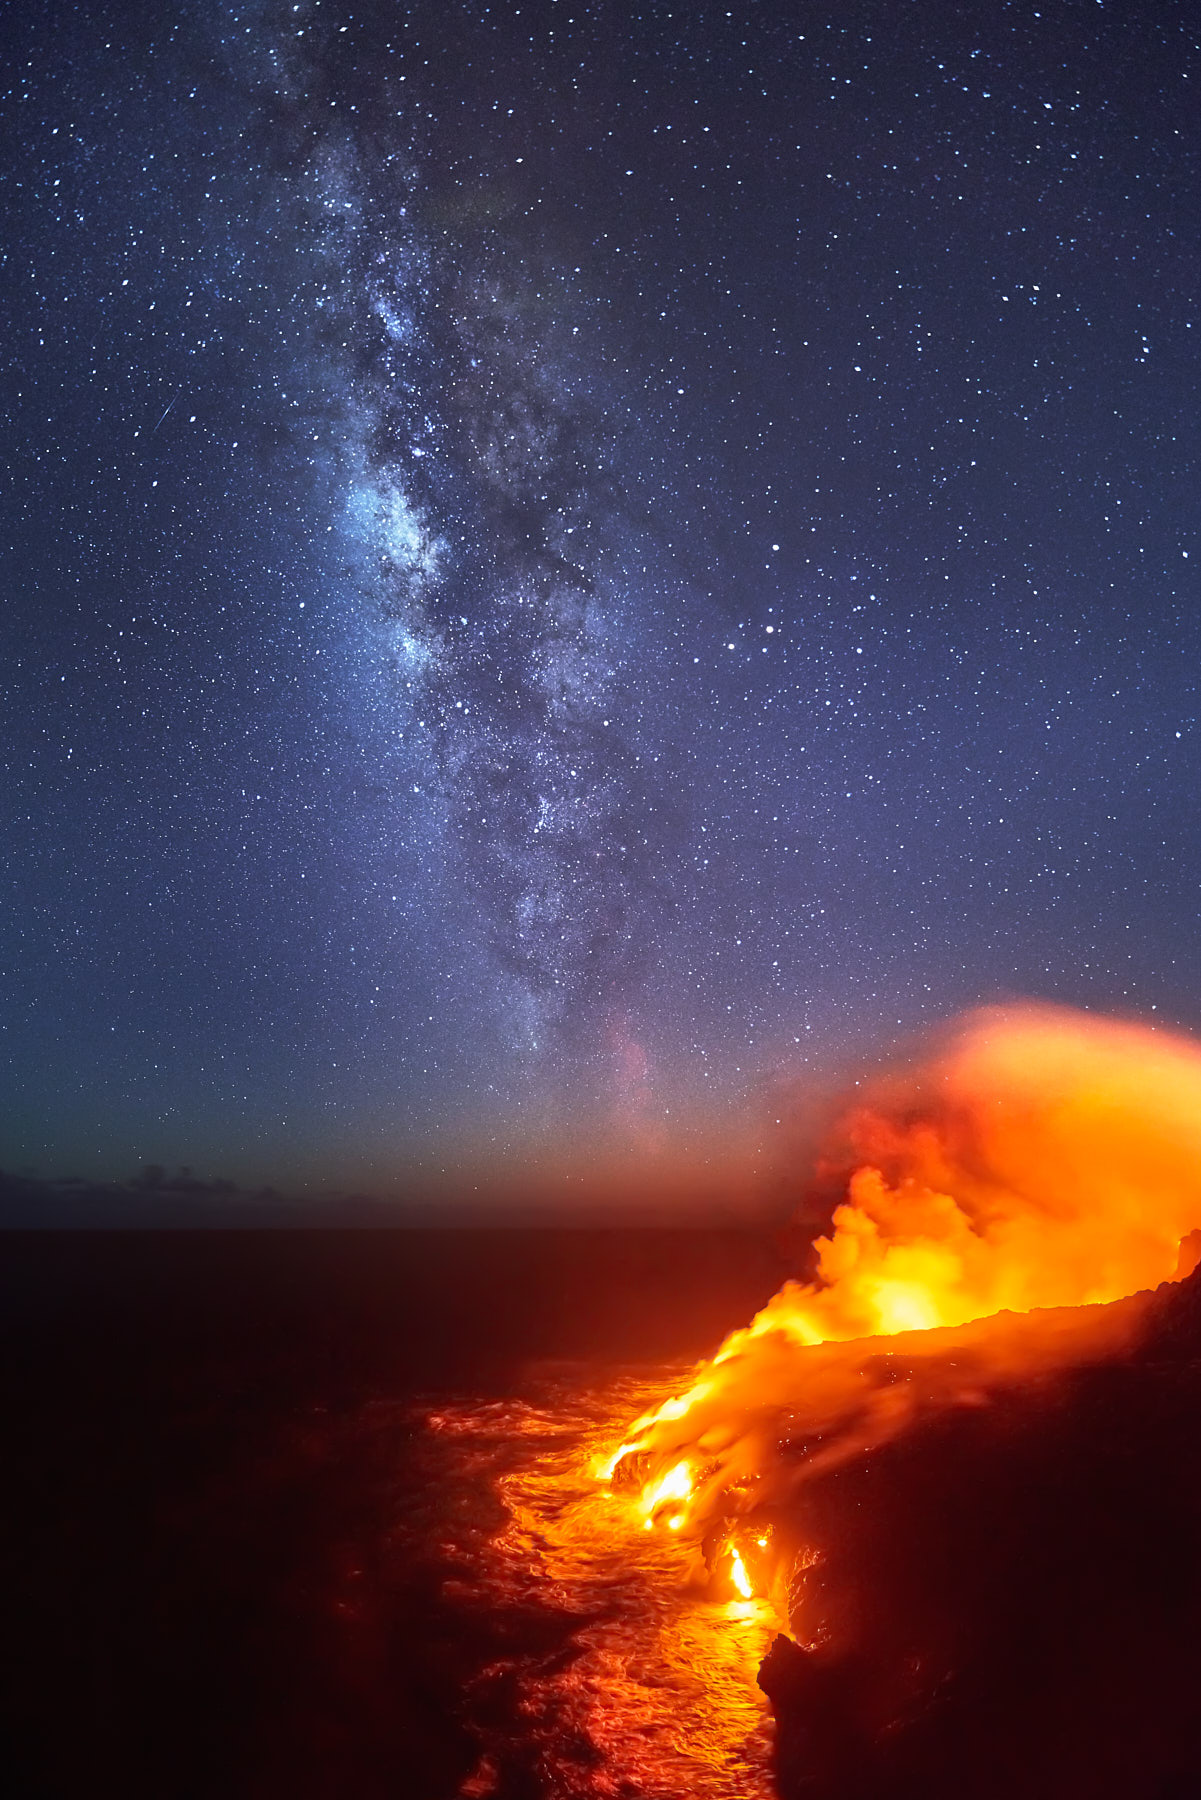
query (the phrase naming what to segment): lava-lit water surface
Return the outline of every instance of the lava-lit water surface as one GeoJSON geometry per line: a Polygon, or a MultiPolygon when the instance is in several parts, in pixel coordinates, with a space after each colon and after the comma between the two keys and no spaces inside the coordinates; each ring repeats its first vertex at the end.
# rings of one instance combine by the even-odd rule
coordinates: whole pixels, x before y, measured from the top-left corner
{"type": "Polygon", "coordinates": [[[457,1569],[447,1584],[471,1610],[487,1613],[505,1648],[477,1675],[465,1695],[466,1720],[482,1746],[479,1764],[460,1790],[465,1800],[507,1792],[520,1771],[523,1792],[560,1796],[638,1796],[640,1800],[752,1800],[775,1793],[769,1774],[771,1721],[755,1676],[778,1623],[765,1601],[711,1600],[696,1570],[695,1552],[664,1531],[644,1531],[634,1505],[597,1483],[594,1472],[631,1415],[660,1403],[679,1370],[654,1381],[626,1377],[597,1388],[565,1370],[540,1377],[532,1400],[458,1401],[426,1414],[432,1474],[452,1490],[489,1488],[508,1514],[496,1532],[468,1532],[443,1547],[457,1569]]]}

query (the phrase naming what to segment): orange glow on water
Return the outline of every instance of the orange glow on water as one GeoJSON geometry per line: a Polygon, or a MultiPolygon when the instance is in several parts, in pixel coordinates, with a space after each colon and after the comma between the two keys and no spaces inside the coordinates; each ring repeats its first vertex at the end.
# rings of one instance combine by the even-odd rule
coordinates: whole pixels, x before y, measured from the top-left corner
{"type": "MultiPolygon", "coordinates": [[[[764,1601],[745,1594],[726,1555],[712,1585],[697,1550],[661,1510],[656,1530],[642,1530],[644,1497],[635,1489],[612,1491],[594,1479],[601,1451],[627,1416],[655,1393],[628,1380],[592,1392],[556,1375],[543,1404],[464,1402],[426,1416],[449,1480],[491,1480],[507,1516],[503,1531],[482,1536],[461,1553],[458,1580],[473,1606],[492,1619],[515,1618],[513,1630],[498,1638],[498,1662],[482,1674],[466,1700],[484,1721],[478,1765],[459,1790],[465,1800],[484,1800],[505,1790],[500,1773],[508,1741],[492,1741],[490,1682],[518,1688],[521,1754],[535,1757],[544,1792],[600,1800],[624,1793],[665,1800],[772,1800],[771,1727],[756,1672],[780,1623],[764,1601]],[[521,1653],[521,1624],[540,1610],[571,1625],[572,1655],[548,1656],[540,1630],[521,1653]]],[[[677,1474],[664,1501],[675,1506],[685,1491],[685,1475],[677,1474]]],[[[733,1551],[751,1586],[743,1553],[733,1551]]]]}

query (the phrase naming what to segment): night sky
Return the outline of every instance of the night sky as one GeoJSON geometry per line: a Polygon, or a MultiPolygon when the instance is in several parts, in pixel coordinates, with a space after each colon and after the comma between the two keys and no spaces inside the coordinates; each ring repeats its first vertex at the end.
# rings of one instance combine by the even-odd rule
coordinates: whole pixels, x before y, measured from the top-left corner
{"type": "Polygon", "coordinates": [[[1183,4],[724,3],[616,0],[99,4],[8,8],[0,167],[5,291],[0,992],[0,1166],[115,1178],[152,1162],[296,1188],[559,1182],[619,1166],[643,1179],[773,1155],[774,1123],[803,1095],[968,1006],[1021,994],[1201,1029],[1198,429],[1198,11],[1183,4]]]}

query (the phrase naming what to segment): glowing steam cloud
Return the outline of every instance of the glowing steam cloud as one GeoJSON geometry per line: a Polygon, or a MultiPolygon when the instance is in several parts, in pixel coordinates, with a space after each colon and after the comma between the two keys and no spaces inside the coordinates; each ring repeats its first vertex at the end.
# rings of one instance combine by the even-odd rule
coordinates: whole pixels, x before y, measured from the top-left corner
{"type": "Polygon", "coordinates": [[[685,1392],[637,1422],[603,1474],[644,1481],[643,1505],[650,1521],[681,1525],[759,1508],[830,1463],[894,1434],[925,1409],[982,1398],[990,1384],[1110,1355],[1137,1333],[1140,1306],[1102,1306],[1169,1280],[1179,1271],[1182,1238],[1201,1225],[1201,1049],[1169,1034],[1058,1009],[1025,1007],[970,1014],[918,1067],[881,1079],[836,1125],[818,1170],[823,1180],[846,1183],[828,1235],[816,1239],[817,1276],[810,1284],[787,1283],[747,1328],[733,1333],[685,1392]],[[658,1492],[664,1470],[673,1471],[669,1494],[658,1492]]]}

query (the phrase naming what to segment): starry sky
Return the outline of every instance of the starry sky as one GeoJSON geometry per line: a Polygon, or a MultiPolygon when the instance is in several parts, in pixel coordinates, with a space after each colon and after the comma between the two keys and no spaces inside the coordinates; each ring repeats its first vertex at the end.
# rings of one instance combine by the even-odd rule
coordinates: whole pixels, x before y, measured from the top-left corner
{"type": "Polygon", "coordinates": [[[0,990],[0,1165],[121,1178],[149,1161],[311,1190],[570,1180],[587,1171],[719,1171],[772,1152],[775,1121],[803,1096],[971,1004],[1026,995],[1201,1029],[1198,444],[1198,14],[1182,3],[684,0],[334,0],[9,7],[0,171],[5,295],[0,990]]]}

